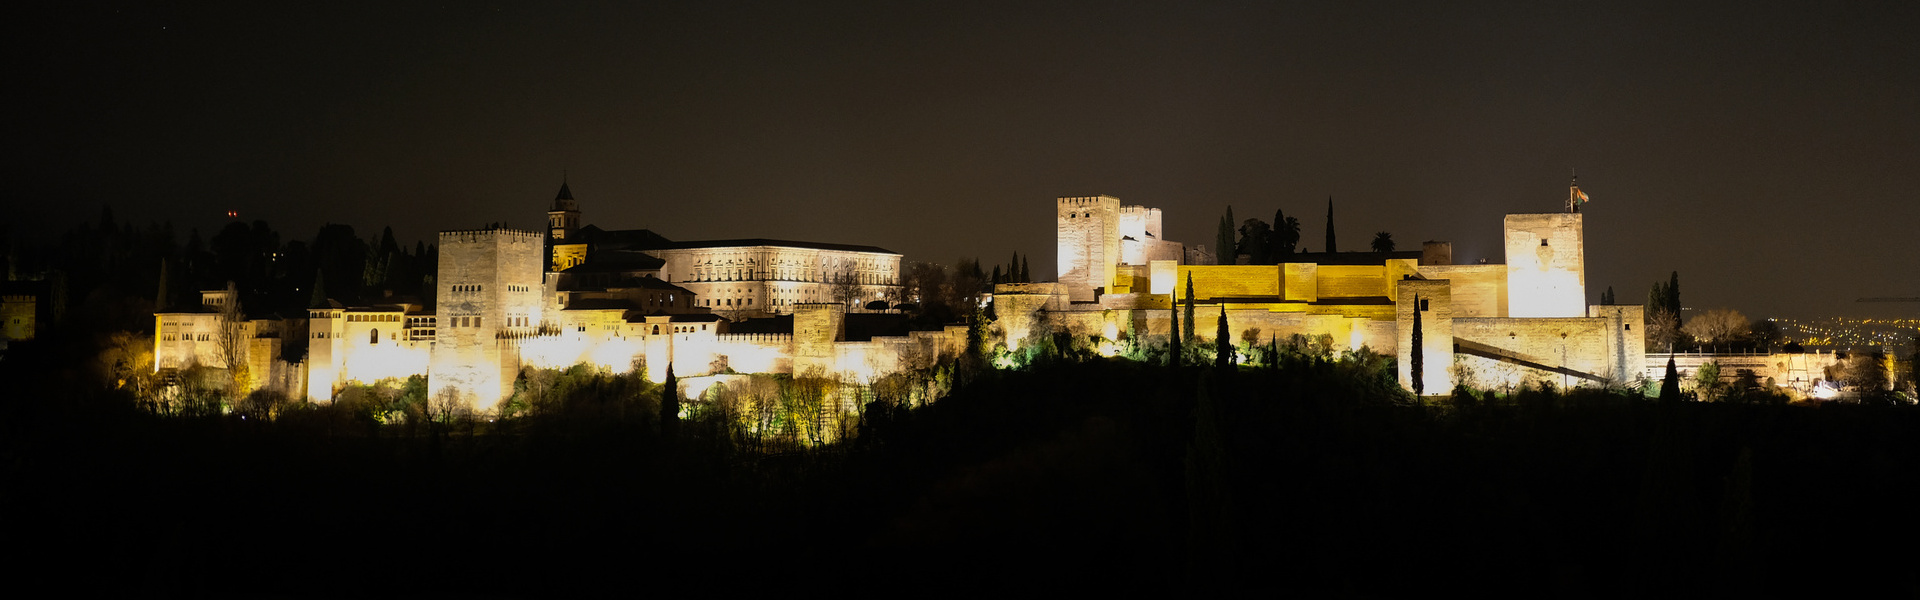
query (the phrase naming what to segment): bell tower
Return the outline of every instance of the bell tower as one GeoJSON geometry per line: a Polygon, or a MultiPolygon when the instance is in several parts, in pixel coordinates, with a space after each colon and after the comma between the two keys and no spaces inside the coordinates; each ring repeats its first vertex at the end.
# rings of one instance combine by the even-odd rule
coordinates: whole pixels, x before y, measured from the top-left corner
{"type": "Polygon", "coordinates": [[[557,194],[549,211],[549,232],[548,236],[550,243],[569,243],[580,228],[580,210],[564,178],[563,183],[557,194]]]}

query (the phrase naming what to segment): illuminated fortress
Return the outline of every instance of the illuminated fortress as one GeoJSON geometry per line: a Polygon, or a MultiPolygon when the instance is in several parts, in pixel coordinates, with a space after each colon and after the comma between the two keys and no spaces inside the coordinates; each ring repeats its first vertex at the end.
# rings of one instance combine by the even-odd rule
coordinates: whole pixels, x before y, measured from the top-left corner
{"type": "MultiPolygon", "coordinates": [[[[270,387],[325,402],[346,384],[425,375],[432,395],[485,411],[511,395],[522,367],[563,368],[583,363],[622,373],[637,368],[658,382],[670,366],[680,378],[741,373],[820,375],[861,383],[902,370],[927,368],[964,351],[967,328],[955,324],[938,331],[905,331],[903,320],[867,311],[868,303],[900,300],[900,255],[877,247],[761,239],[674,242],[647,230],[604,230],[582,223],[578,204],[564,183],[550,209],[546,233],[499,228],[441,232],[435,306],[403,303],[349,307],[330,302],[307,313],[307,361],[298,367],[271,360],[279,348],[264,339],[302,328],[263,319],[222,328],[220,307],[232,292],[208,292],[203,311],[156,314],[156,369],[225,365],[228,354],[251,365],[251,387],[270,387]],[[232,352],[219,350],[221,338],[254,338],[232,352]]],[[[999,284],[993,292],[995,342],[1018,350],[1033,336],[1066,333],[1108,355],[1126,341],[1166,345],[1175,308],[1194,296],[1196,337],[1209,344],[1223,313],[1238,347],[1303,342],[1327,351],[1368,349],[1397,357],[1400,382],[1410,389],[1415,315],[1419,314],[1424,389],[1439,393],[1458,383],[1481,388],[1543,382],[1564,385],[1625,383],[1645,372],[1642,306],[1586,304],[1581,213],[1507,214],[1504,264],[1454,264],[1447,242],[1428,242],[1417,252],[1298,253],[1275,265],[1194,265],[1187,248],[1162,236],[1161,211],[1102,196],[1057,198],[1057,279],[1052,283],[999,284]]]]}
{"type": "Polygon", "coordinates": [[[1638,305],[1588,305],[1585,298],[1582,215],[1571,208],[1563,213],[1506,215],[1504,226],[1506,264],[1453,264],[1449,242],[1427,242],[1420,251],[1397,252],[1301,253],[1275,265],[1183,265],[1181,245],[1161,238],[1159,209],[1123,205],[1111,195],[1057,199],[1057,282],[997,285],[996,310],[1008,347],[1017,347],[1031,334],[1065,330],[1090,344],[1112,346],[1128,336],[1165,344],[1176,304],[1185,304],[1191,281],[1197,337],[1210,344],[1223,310],[1237,347],[1303,340],[1330,350],[1368,350],[1397,357],[1400,382],[1411,389],[1414,315],[1420,313],[1424,389],[1442,393],[1457,382],[1481,388],[1540,382],[1564,385],[1624,383],[1644,373],[1644,309],[1638,305]]]}
{"type": "Polygon", "coordinates": [[[669,364],[681,378],[731,373],[815,374],[862,382],[903,369],[927,366],[957,354],[964,343],[965,327],[918,332],[859,326],[867,303],[892,299],[899,286],[900,255],[877,247],[761,239],[674,242],[647,230],[607,230],[582,225],[578,203],[564,184],[549,211],[549,230],[543,233],[500,228],[441,232],[435,306],[320,307],[309,311],[309,371],[305,391],[314,400],[328,400],[343,384],[426,374],[430,392],[486,411],[511,394],[522,367],[565,368],[582,362],[622,373],[640,367],[654,381],[664,380],[669,364]]]}

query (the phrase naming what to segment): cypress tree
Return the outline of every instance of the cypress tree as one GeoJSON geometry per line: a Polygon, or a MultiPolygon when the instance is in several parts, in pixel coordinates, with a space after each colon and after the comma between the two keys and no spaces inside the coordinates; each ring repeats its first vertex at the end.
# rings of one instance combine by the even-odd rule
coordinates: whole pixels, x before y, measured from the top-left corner
{"type": "Polygon", "coordinates": [[[1023,255],[1021,258],[1020,271],[1020,283],[1032,283],[1030,268],[1028,261],[1028,257],[1023,255]]]}
{"type": "Polygon", "coordinates": [[[1216,265],[1229,265],[1236,264],[1235,254],[1236,242],[1233,213],[1230,204],[1219,224],[1216,242],[1217,246],[1216,259],[1216,265]]]}
{"type": "Polygon", "coordinates": [[[1679,400],[1680,394],[1678,376],[1676,363],[1670,354],[1659,395],[1660,402],[1675,402],[1679,400]]]}
{"type": "Polygon", "coordinates": [[[1186,284],[1186,294],[1184,312],[1185,322],[1185,328],[1182,334],[1183,342],[1191,342],[1194,337],[1194,290],[1191,273],[1189,271],[1186,284]]]}
{"type": "Polygon", "coordinates": [[[1413,301],[1414,317],[1411,337],[1410,380],[1415,396],[1424,396],[1424,384],[1423,377],[1424,363],[1422,319],[1420,298],[1416,295],[1413,301]]]}
{"type": "Polygon", "coordinates": [[[1328,202],[1326,229],[1326,247],[1325,252],[1332,253],[1337,252],[1336,237],[1335,232],[1333,212],[1333,202],[1330,195],[1328,202]]]}
{"type": "Polygon", "coordinates": [[[161,311],[166,310],[170,304],[168,286],[168,262],[164,257],[160,261],[160,272],[158,280],[158,287],[155,302],[155,311],[161,311]]]}
{"type": "Polygon", "coordinates": [[[1170,308],[1169,348],[1168,365],[1176,368],[1181,365],[1181,358],[1183,350],[1181,339],[1180,306],[1175,302],[1170,308]]]}
{"type": "Polygon", "coordinates": [[[1670,281],[1665,289],[1667,309],[1675,315],[1676,319],[1679,317],[1681,310],[1680,287],[1677,271],[1673,271],[1670,276],[1670,281]]]}
{"type": "Polygon", "coordinates": [[[1231,342],[1228,320],[1225,311],[1224,305],[1222,303],[1218,319],[1215,344],[1216,348],[1216,357],[1215,366],[1219,369],[1228,369],[1234,365],[1235,349],[1231,342]]]}
{"type": "Polygon", "coordinates": [[[662,437],[671,440],[675,438],[680,421],[678,413],[680,408],[679,394],[677,387],[677,379],[673,371],[673,365],[669,361],[661,395],[660,412],[662,437]]]}
{"type": "Polygon", "coordinates": [[[316,269],[315,279],[310,303],[310,307],[317,308],[322,308],[328,305],[327,293],[325,287],[325,283],[324,272],[316,269]]]}

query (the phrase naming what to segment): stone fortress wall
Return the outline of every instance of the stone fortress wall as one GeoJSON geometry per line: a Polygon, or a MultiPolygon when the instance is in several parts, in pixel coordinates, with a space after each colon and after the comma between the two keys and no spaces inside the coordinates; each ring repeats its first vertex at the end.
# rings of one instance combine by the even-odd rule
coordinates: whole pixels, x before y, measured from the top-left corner
{"type": "Polygon", "coordinates": [[[1057,202],[1058,283],[997,286],[995,300],[1003,343],[1015,348],[1036,334],[1059,329],[1094,341],[1113,339],[1118,332],[1153,337],[1167,335],[1173,304],[1185,302],[1189,280],[1193,287],[1197,337],[1210,344],[1223,310],[1236,345],[1250,345],[1302,337],[1350,350],[1365,348],[1396,357],[1401,384],[1411,387],[1413,315],[1420,313],[1423,388],[1430,393],[1444,393],[1457,382],[1486,386],[1549,382],[1559,385],[1625,383],[1645,370],[1643,316],[1638,306],[1588,306],[1585,302],[1582,215],[1573,213],[1507,215],[1503,224],[1507,264],[1453,265],[1447,242],[1424,243],[1419,259],[1382,256],[1373,264],[1198,265],[1151,259],[1144,269],[1099,251],[1105,240],[1142,230],[1160,219],[1159,210],[1120,205],[1116,197],[1061,197],[1057,202]],[[1113,224],[1101,217],[1112,206],[1123,216],[1113,224]],[[1108,261],[1125,285],[1101,286],[1115,280],[1102,260],[1108,261]]]}
{"type": "MultiPolygon", "coordinates": [[[[1368,349],[1397,357],[1402,385],[1411,385],[1412,321],[1420,315],[1425,390],[1440,394],[1464,376],[1480,387],[1538,382],[1622,383],[1646,370],[1640,307],[1585,305],[1580,214],[1510,215],[1506,218],[1507,264],[1452,265],[1450,245],[1430,241],[1415,260],[1404,254],[1337,256],[1343,264],[1215,265],[1180,264],[1186,248],[1161,238],[1160,210],[1122,204],[1112,196],[1057,198],[1057,282],[998,285],[993,293],[998,341],[1016,349],[1037,336],[1062,330],[1111,353],[1125,337],[1163,344],[1192,280],[1198,343],[1210,343],[1223,313],[1235,344],[1252,345],[1303,339],[1334,350],[1368,349]]],[[[521,366],[563,368],[584,362],[617,372],[638,368],[661,381],[669,364],[680,378],[748,372],[832,376],[863,382],[958,355],[965,348],[965,326],[854,341],[847,338],[848,304],[833,302],[831,277],[847,273],[863,293],[881,293],[898,284],[899,255],[880,251],[758,244],[645,250],[662,258],[660,277],[714,305],[649,313],[606,303],[571,306],[548,272],[548,233],[487,229],[442,232],[436,306],[322,307],[310,311],[308,395],[324,400],[343,384],[426,374],[431,392],[486,411],[508,395],[521,366]],[[792,333],[733,333],[721,315],[728,310],[792,313],[792,333]]],[[[162,327],[186,320],[160,315],[162,327]]]]}

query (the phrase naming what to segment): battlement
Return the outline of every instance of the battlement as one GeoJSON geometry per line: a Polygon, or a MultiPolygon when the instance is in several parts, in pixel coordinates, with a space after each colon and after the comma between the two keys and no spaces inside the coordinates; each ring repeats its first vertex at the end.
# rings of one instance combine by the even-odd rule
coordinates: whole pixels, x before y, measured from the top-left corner
{"type": "Polygon", "coordinates": [[[443,244],[449,242],[475,242],[490,238],[504,238],[518,237],[530,239],[544,239],[546,234],[542,233],[501,227],[463,230],[450,230],[440,232],[439,236],[443,244]]]}
{"type": "Polygon", "coordinates": [[[747,343],[781,345],[791,344],[793,334],[773,333],[726,333],[724,334],[716,334],[715,338],[718,343],[747,343]]]}
{"type": "Polygon", "coordinates": [[[1118,198],[1102,194],[1100,195],[1085,197],[1060,197],[1056,200],[1060,206],[1090,206],[1100,204],[1106,202],[1119,202],[1118,198]]]}

